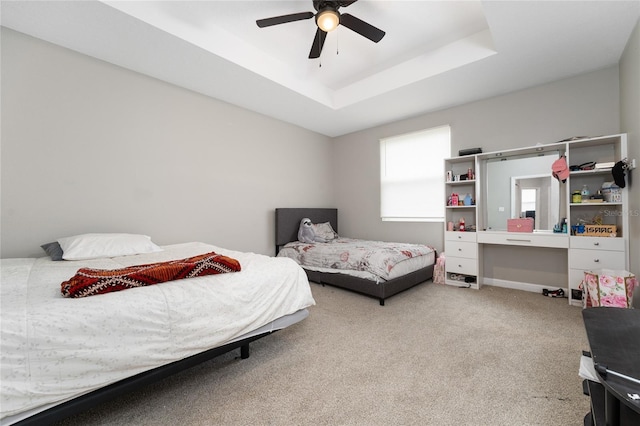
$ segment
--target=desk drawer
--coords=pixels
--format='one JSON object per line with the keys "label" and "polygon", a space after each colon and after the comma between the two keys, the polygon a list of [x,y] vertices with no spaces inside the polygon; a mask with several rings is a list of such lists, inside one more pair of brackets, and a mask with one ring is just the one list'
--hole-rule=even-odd
{"label": "desk drawer", "polygon": [[455,241],[472,242],[476,242],[476,232],[445,231],[445,241]]}
{"label": "desk drawer", "polygon": [[483,232],[478,232],[478,242],[484,244],[514,245],[521,246],[541,247],[560,248],[569,248],[569,237],[565,234],[539,233],[522,233],[490,231]]}
{"label": "desk drawer", "polygon": [[621,238],[593,237],[572,236],[570,239],[570,248],[584,249],[607,250],[612,250],[623,251],[625,248],[625,240]]}
{"label": "desk drawer", "polygon": [[478,245],[475,243],[469,242],[447,241],[445,244],[445,254],[448,259],[448,256],[477,259],[478,255]]}
{"label": "desk drawer", "polygon": [[475,259],[454,257],[447,255],[445,263],[445,269],[447,273],[456,273],[470,275],[477,275],[477,260]]}
{"label": "desk drawer", "polygon": [[571,249],[569,252],[569,269],[575,269],[590,270],[606,268],[609,269],[626,269],[624,251],[584,250],[586,249]]}

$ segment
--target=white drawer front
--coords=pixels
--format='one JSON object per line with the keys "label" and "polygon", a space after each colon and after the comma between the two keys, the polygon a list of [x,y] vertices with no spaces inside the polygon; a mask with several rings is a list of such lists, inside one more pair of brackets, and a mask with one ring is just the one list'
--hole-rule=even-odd
{"label": "white drawer front", "polygon": [[535,233],[502,232],[487,231],[483,232],[479,232],[478,243],[489,244],[511,245],[524,246],[541,247],[562,248],[568,248],[569,244],[569,240],[567,234]]}
{"label": "white drawer front", "polygon": [[469,275],[477,275],[477,264],[476,259],[464,258],[460,258],[456,257],[446,256],[445,265],[445,269],[447,273],[457,273]]}
{"label": "white drawer front", "polygon": [[606,268],[609,269],[626,269],[624,251],[603,251],[597,250],[571,249],[569,252],[569,269],[576,269],[589,270]]}
{"label": "white drawer front", "polygon": [[445,241],[453,241],[472,242],[476,242],[476,232],[445,231]]}
{"label": "white drawer front", "polygon": [[623,251],[625,248],[625,240],[622,238],[591,237],[573,236],[570,240],[570,247],[580,249],[612,250]]}
{"label": "white drawer front", "polygon": [[476,259],[478,256],[478,247],[476,243],[466,242],[450,241],[445,242],[445,253],[447,257],[449,256]]}

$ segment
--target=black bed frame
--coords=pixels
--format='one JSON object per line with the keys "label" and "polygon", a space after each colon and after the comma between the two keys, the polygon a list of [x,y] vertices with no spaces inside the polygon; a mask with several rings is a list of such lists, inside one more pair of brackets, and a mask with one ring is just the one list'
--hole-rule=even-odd
{"label": "black bed frame", "polygon": [[[378,299],[381,306],[385,305],[385,299],[398,293],[433,278],[434,264],[403,276],[386,281],[377,284],[373,281],[344,274],[318,272],[305,269],[308,279],[316,283],[327,284],[357,292]],[[337,209],[333,208],[277,208],[275,212],[276,226],[276,255],[280,248],[289,242],[296,241],[300,223],[303,218],[309,218],[314,223],[330,222],[334,230],[338,233]]]}
{"label": "black bed frame", "polygon": [[89,409],[123,394],[140,388],[163,379],[171,375],[187,369],[238,348],[240,348],[240,359],[246,359],[250,356],[249,344],[254,341],[277,331],[276,329],[202,352],[183,359],[127,378],[55,406],[13,424],[22,426],[31,425],[35,426],[48,425]]}

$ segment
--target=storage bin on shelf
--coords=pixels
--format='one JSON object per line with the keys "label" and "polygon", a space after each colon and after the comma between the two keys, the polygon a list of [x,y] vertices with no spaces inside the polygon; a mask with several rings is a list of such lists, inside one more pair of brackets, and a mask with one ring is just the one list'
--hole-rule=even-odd
{"label": "storage bin on shelf", "polygon": [[601,192],[604,198],[604,201],[608,203],[618,203],[622,202],[622,192],[621,188],[611,182],[605,182],[602,187]]}

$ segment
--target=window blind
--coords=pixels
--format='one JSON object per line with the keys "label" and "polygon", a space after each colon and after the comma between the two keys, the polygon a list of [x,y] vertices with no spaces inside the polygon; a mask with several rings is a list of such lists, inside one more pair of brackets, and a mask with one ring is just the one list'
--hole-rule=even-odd
{"label": "window blind", "polygon": [[407,134],[386,138],[380,140],[380,152],[381,166],[380,173],[381,217],[383,221],[444,221],[444,175],[444,159],[450,156],[450,127],[447,125]]}

